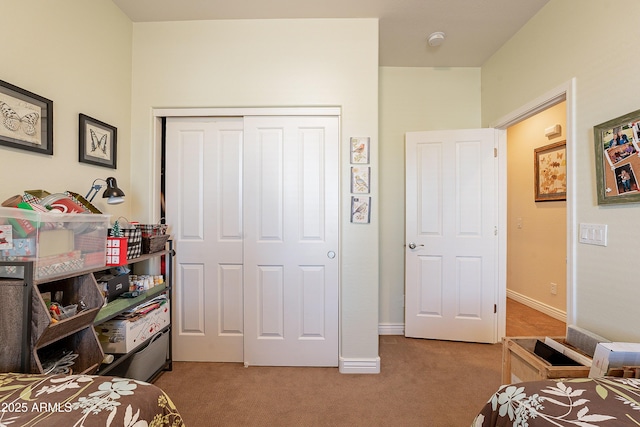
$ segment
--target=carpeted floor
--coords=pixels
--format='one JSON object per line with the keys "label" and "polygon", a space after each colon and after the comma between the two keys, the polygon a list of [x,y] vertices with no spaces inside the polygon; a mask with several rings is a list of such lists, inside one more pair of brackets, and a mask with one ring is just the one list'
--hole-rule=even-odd
{"label": "carpeted floor", "polygon": [[[173,371],[162,374],[154,383],[166,391],[182,414],[187,427],[242,426],[272,426],[276,427],[301,426],[378,426],[469,427],[476,414],[500,385],[502,344],[478,344],[405,338],[401,336],[380,336],[381,373],[377,375],[341,375],[336,368],[245,367],[239,363],[202,363],[174,362]],[[507,336],[564,335],[565,324],[512,300],[507,300]]]}
{"label": "carpeted floor", "polygon": [[336,368],[245,367],[235,363],[197,363],[175,362],[173,371],[165,373],[154,383],[164,389],[179,409],[188,427],[229,426],[410,426],[447,427],[470,426],[476,414],[489,397],[500,385],[501,345],[478,344],[410,339],[399,336],[380,336],[381,373],[377,375],[341,375]]}

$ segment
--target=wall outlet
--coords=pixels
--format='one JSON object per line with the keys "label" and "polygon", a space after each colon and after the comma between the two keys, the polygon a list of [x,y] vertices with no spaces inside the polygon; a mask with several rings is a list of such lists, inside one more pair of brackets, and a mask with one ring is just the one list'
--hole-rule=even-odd
{"label": "wall outlet", "polygon": [[555,283],[551,283],[550,286],[550,291],[552,295],[557,295],[557,284]]}

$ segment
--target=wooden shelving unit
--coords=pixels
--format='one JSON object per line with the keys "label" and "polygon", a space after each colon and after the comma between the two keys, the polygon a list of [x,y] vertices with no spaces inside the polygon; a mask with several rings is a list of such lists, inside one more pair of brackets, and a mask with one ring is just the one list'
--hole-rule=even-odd
{"label": "wooden shelving unit", "polygon": [[[103,304],[103,298],[91,271],[82,271],[52,279],[35,280],[33,275],[34,267],[32,263],[21,263],[1,262],[0,265],[19,265],[24,267],[24,279],[0,280],[0,294],[6,305],[10,307],[9,313],[2,316],[3,327],[0,331],[0,341],[8,344],[9,352],[0,352],[0,371],[17,371],[31,373],[46,373],[43,367],[46,358],[61,351],[74,352],[79,354],[72,368],[74,373],[94,373],[102,360],[103,354],[93,327],[93,320]],[[82,301],[86,307],[71,317],[58,321],[52,320],[42,295],[48,292],[57,296],[61,305],[78,304]]]}
{"label": "wooden shelving unit", "polygon": [[[165,284],[154,288],[135,298],[115,300],[104,306],[104,299],[93,273],[104,270],[105,267],[88,269],[50,279],[35,279],[33,262],[0,261],[0,266],[18,266],[24,269],[24,279],[0,279],[0,299],[5,305],[0,311],[0,341],[7,350],[0,352],[0,372],[45,373],[46,359],[63,351],[79,354],[72,367],[73,373],[105,374],[136,354],[139,348],[119,357],[111,365],[102,365],[104,354],[96,334],[94,327],[115,317],[125,311],[165,292],[170,295],[171,289],[173,248],[170,240],[168,249],[129,260],[130,265],[164,256],[166,264]],[[50,293],[58,299],[61,305],[78,304],[82,301],[85,308],[68,318],[57,321],[52,320],[43,297],[43,293]],[[164,369],[171,369],[171,344],[169,340],[168,356],[163,365],[158,367],[154,377]],[[170,331],[171,323],[164,330]]]}

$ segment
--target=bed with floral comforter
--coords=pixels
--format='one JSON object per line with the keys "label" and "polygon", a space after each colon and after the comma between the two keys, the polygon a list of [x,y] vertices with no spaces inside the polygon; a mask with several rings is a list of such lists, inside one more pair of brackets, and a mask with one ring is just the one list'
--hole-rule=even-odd
{"label": "bed with floral comforter", "polygon": [[129,427],[184,426],[181,416],[168,396],[159,388],[149,383],[123,378],[86,375],[45,375],[6,373],[0,373],[0,427],[37,426],[54,426],[59,427],[84,426]]}
{"label": "bed with floral comforter", "polygon": [[599,427],[640,426],[640,379],[608,377],[594,379],[588,378],[562,379],[518,383],[503,386],[493,395],[475,419],[471,427],[491,427],[506,426],[513,427],[562,426]]}

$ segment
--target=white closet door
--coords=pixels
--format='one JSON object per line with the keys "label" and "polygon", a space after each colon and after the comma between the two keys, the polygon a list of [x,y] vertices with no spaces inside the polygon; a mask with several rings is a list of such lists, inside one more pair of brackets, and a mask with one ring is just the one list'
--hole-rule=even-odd
{"label": "white closet door", "polygon": [[242,175],[243,123],[242,118],[168,118],[166,140],[166,215],[175,243],[176,254],[175,269],[173,359],[179,361],[241,362],[243,358],[243,330]]}
{"label": "white closet door", "polygon": [[337,117],[246,117],[245,121],[244,178],[244,327],[244,359],[246,365],[298,366],[338,366],[338,257],[339,143]]}

